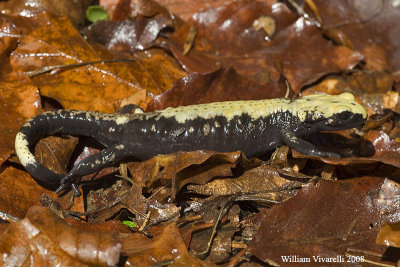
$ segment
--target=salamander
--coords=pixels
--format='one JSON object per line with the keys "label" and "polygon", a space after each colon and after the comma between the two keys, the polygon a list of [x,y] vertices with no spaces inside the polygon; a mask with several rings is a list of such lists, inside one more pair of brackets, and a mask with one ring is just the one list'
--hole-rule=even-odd
{"label": "salamander", "polygon": [[[134,157],[140,160],[146,160],[158,154],[166,154],[179,151],[210,150],[222,152],[242,151],[248,157],[258,156],[266,153],[281,145],[286,145],[304,154],[322,157],[341,157],[337,153],[320,150],[303,138],[314,132],[323,131],[336,131],[361,126],[365,121],[367,114],[364,108],[356,102],[353,95],[348,92],[338,95],[311,95],[293,100],[283,98],[263,100],[231,101],[177,107],[153,112],[130,114],[109,114],[89,111],[61,110],[45,112],[32,118],[22,126],[15,139],[15,151],[21,163],[33,177],[45,183],[59,185],[56,192],[72,188],[75,195],[80,195],[75,182],[80,177],[97,171],[129,157]],[[31,150],[39,139],[55,133],[66,135],[89,136],[94,138],[106,147],[103,150],[82,160],[66,174],[58,174],[45,167],[34,157]]]}

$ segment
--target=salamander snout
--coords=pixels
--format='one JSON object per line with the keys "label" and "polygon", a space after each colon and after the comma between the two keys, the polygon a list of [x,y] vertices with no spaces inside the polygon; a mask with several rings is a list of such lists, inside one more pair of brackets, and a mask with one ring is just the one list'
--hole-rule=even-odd
{"label": "salamander snout", "polygon": [[362,114],[358,113],[353,113],[349,111],[344,111],[342,112],[333,114],[332,116],[322,121],[321,122],[320,126],[320,130],[335,130],[333,131],[348,129],[361,126],[365,123],[365,119]]}

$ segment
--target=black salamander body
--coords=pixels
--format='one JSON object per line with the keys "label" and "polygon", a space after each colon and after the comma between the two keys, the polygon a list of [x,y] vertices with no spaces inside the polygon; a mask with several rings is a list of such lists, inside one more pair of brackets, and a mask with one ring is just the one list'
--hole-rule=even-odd
{"label": "black salamander body", "polygon": [[[263,154],[283,144],[293,148],[305,154],[326,157],[340,157],[336,153],[320,151],[313,145],[301,138],[315,132],[326,130],[340,130],[361,126],[366,118],[366,110],[354,100],[353,94],[345,93],[339,96],[321,95],[312,95],[295,100],[281,99],[242,101],[221,102],[166,109],[162,111],[134,114],[108,114],[95,112],[62,110],[43,113],[29,120],[21,129],[16,138],[15,146],[16,152],[23,166],[36,178],[47,183],[61,183],[58,192],[72,185],[78,195],[74,182],[77,178],[94,172],[130,156],[143,160],[148,159],[158,154],[165,154],[181,151],[190,151],[204,149],[225,152],[242,150],[248,158]],[[91,136],[107,147],[104,150],[81,161],[66,175],[57,174],[40,164],[33,155],[30,150],[40,138],[54,133],[59,134]]]}

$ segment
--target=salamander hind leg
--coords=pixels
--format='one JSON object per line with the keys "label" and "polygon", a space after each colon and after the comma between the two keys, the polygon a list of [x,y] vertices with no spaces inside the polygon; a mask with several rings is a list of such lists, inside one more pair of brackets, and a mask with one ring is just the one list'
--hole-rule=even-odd
{"label": "salamander hind leg", "polygon": [[322,151],[316,148],[314,145],[307,141],[296,136],[291,132],[289,131],[285,131],[282,135],[285,146],[286,145],[302,153],[311,156],[324,157],[328,157],[341,158],[340,154],[332,152]]}
{"label": "salamander hind leg", "polygon": [[130,149],[128,149],[122,144],[107,148],[106,148],[99,152],[84,159],[74,166],[71,171],[62,178],[60,186],[57,188],[56,193],[60,193],[62,191],[71,187],[74,191],[74,196],[80,196],[80,192],[77,187],[76,180],[81,177],[98,171],[115,163],[123,159],[128,156],[128,152],[133,151]]}

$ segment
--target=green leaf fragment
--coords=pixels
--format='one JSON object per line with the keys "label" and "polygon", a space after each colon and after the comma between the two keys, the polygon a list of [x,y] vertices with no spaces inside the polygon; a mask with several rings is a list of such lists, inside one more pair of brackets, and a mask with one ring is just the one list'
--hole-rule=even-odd
{"label": "green leaf fragment", "polygon": [[138,226],[136,222],[126,220],[121,222],[123,223],[121,224],[127,225],[129,227],[133,228],[137,228],[137,226]]}
{"label": "green leaf fragment", "polygon": [[107,20],[110,18],[109,15],[105,9],[103,9],[103,7],[96,5],[94,6],[89,6],[87,10],[86,11],[86,17],[89,21],[94,22],[98,21],[99,20]]}

